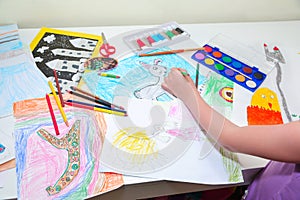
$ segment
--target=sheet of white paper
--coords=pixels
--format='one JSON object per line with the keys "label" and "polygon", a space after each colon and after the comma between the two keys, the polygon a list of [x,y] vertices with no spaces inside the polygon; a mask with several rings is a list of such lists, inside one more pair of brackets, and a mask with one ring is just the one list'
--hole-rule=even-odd
{"label": "sheet of white paper", "polygon": [[[134,141],[129,139],[125,139],[127,133],[127,138],[134,137],[134,135],[125,131],[124,127],[130,127],[124,119],[119,117],[106,116],[106,122],[108,126],[101,157],[102,168],[99,171],[111,171],[129,175],[152,178],[157,178],[167,180],[197,183],[214,184],[223,184],[243,181],[241,170],[239,164],[232,159],[226,159],[207,139],[201,131],[186,108],[180,101],[176,101],[176,104],[168,102],[159,103],[161,111],[160,115],[154,108],[157,108],[158,102],[147,100],[129,99],[128,108],[129,117],[133,116],[131,124],[132,128],[137,124],[141,127],[145,127],[154,133],[152,129],[157,126],[159,121],[161,126],[157,130],[155,137],[148,137],[154,140],[153,146],[163,138],[167,138],[165,145],[158,148],[156,154],[153,152],[140,152],[134,151],[134,148],[140,148],[139,144],[143,145],[138,139]],[[177,124],[180,122],[183,127],[172,127],[170,115],[174,116],[178,119]],[[226,165],[238,170],[235,174],[227,171]],[[124,130],[124,136],[117,133]],[[204,155],[201,148],[207,148]],[[151,123],[149,127],[149,114],[151,117]],[[125,152],[127,147],[132,152]],[[181,111],[176,113],[176,109]]]}
{"label": "sheet of white paper", "polygon": [[[187,148],[192,142],[192,140],[181,140],[169,133],[171,131],[178,133],[180,133],[180,129],[188,131],[187,134],[191,134],[191,138],[196,126],[194,121],[182,120],[182,116],[178,117],[176,113],[182,112],[179,102],[173,101],[172,103],[166,102],[153,101],[144,99],[128,99],[128,97],[120,97],[116,104],[123,105],[128,112],[128,117],[119,117],[112,115],[106,115],[105,120],[108,125],[107,129],[106,138],[102,152],[103,160],[107,165],[122,171],[126,174],[132,175],[138,173],[143,173],[159,169],[160,168],[171,163],[177,156],[181,156]],[[176,146],[176,148],[170,148],[170,146]],[[193,129],[193,131],[188,130]]]}
{"label": "sheet of white paper", "polygon": [[13,133],[13,126],[14,120],[12,116],[8,116],[10,117],[6,117],[0,118],[0,160],[0,164],[1,164],[10,160],[14,158],[15,156],[14,142]]}
{"label": "sheet of white paper", "polygon": [[149,178],[141,177],[133,176],[123,175],[124,184],[127,185],[141,183],[151,182],[163,180],[164,179],[156,178]]}
{"label": "sheet of white paper", "polygon": [[16,168],[12,168],[14,169],[5,170],[7,171],[0,172],[0,185],[2,182],[3,187],[1,188],[0,189],[0,199],[8,199],[17,198],[17,181],[16,172]]}

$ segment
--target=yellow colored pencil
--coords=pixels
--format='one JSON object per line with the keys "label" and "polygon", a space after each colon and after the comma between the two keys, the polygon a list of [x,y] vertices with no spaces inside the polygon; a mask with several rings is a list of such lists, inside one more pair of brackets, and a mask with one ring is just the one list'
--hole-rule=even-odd
{"label": "yellow colored pencil", "polygon": [[68,126],[69,128],[69,123],[68,123],[66,115],[63,109],[59,99],[54,89],[54,87],[51,81],[48,81],[48,84],[51,90],[51,92],[52,92],[55,99],[57,105],[59,109],[63,119],[67,127]]}
{"label": "yellow colored pencil", "polygon": [[92,108],[96,111],[97,111],[105,113],[117,115],[122,116],[127,116],[127,114],[123,112],[120,112],[107,109],[99,108],[96,107]]}

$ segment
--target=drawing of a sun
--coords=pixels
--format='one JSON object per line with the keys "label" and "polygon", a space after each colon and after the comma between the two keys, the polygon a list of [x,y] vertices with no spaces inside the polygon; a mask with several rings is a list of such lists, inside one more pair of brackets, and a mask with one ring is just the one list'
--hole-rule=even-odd
{"label": "drawing of a sun", "polygon": [[279,102],[277,96],[275,92],[267,88],[260,88],[255,91],[255,92],[252,97],[251,101],[251,105],[247,107],[247,112],[248,124],[250,125],[275,124],[279,124],[283,123],[283,122],[281,114]]}
{"label": "drawing of a sun", "polygon": [[136,162],[136,163],[140,162],[144,162],[144,159],[148,158],[147,157],[147,156],[154,155],[158,152],[155,150],[156,142],[147,135],[146,130],[140,129],[136,127],[129,127],[124,129],[123,129],[116,133],[114,137],[113,145],[122,150],[128,152],[132,155],[132,161]]}

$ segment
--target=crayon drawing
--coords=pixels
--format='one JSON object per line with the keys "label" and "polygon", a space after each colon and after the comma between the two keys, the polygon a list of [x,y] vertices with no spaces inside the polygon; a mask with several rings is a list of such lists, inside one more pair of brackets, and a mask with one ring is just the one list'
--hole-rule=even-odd
{"label": "crayon drawing", "polygon": [[13,51],[15,50],[22,49],[23,47],[22,41],[20,39],[18,31],[18,28],[16,24],[10,24],[12,25],[8,25],[0,26],[0,54]]}
{"label": "crayon drawing", "polygon": [[0,85],[1,88],[5,88],[0,91],[0,95],[2,99],[0,103],[0,116],[5,116],[10,115],[14,112],[12,106],[14,102],[26,99],[32,98],[36,98],[44,96],[49,90],[46,79],[39,71],[36,67],[35,64],[25,59],[22,60],[22,56],[18,56],[13,59],[19,59],[24,62],[15,64],[3,67],[0,68],[0,78],[1,76]]}
{"label": "crayon drawing", "polygon": [[[179,181],[186,181],[196,183],[208,183],[212,184],[225,183],[235,183],[243,180],[241,170],[236,155],[221,148],[212,146],[208,148],[211,150],[203,158],[199,158],[199,153],[203,147],[207,139],[187,109],[180,100],[176,100],[164,102],[143,99],[129,98],[126,109],[128,112],[128,118],[105,115],[106,124],[109,124],[104,142],[100,160],[101,164],[100,172],[107,172],[124,173],[130,175],[136,175],[144,177],[160,178],[164,180]],[[125,97],[117,97],[118,104],[126,105],[125,101],[118,101]],[[181,173],[176,173],[179,169]],[[210,168],[213,164],[214,168]]]}
{"label": "crayon drawing", "polygon": [[[197,131],[191,132],[181,130],[194,129],[196,130],[197,126],[193,120],[188,120],[192,118],[183,119],[181,114],[182,110],[180,102],[176,101],[168,102],[162,102],[142,99],[128,98],[128,108],[126,108],[129,117],[116,117],[105,115],[106,124],[109,124],[107,131],[101,156],[101,163],[114,169],[119,173],[124,171],[128,174],[141,174],[158,170],[172,163],[176,158],[181,156],[184,152],[192,143]],[[116,98],[125,102],[126,97],[119,97]],[[174,107],[177,107],[178,112],[174,116]],[[175,131],[178,135],[173,134]],[[183,137],[178,137],[179,134]],[[183,138],[190,138],[188,139],[181,139]],[[177,146],[176,149],[172,147]],[[122,105],[127,105],[123,103]]]}
{"label": "crayon drawing", "polygon": [[[116,74],[121,76],[121,79],[116,79],[98,76],[98,72],[85,72],[83,75],[83,79],[91,91],[96,95],[111,102],[115,96],[122,96],[163,101],[168,101],[173,99],[173,97],[161,88],[161,84],[164,78],[172,67],[178,67],[186,69],[189,73],[191,77],[195,80],[196,70],[194,66],[178,55],[174,54],[172,55],[166,55],[142,57],[135,55],[120,60],[118,66],[108,71],[108,73]],[[203,84],[204,76],[199,76],[199,85]]]}
{"label": "crayon drawing", "polygon": [[47,85],[46,78],[36,67],[34,62],[30,51],[24,47],[19,37],[18,29],[16,25],[6,26],[0,27],[0,85],[0,95],[1,99],[0,104],[0,117],[8,116],[13,114],[12,106],[14,102],[30,98],[35,98],[43,96],[49,89]]}
{"label": "crayon drawing", "polygon": [[204,88],[201,94],[205,101],[216,109],[221,108],[222,112],[221,113],[227,117],[230,117],[231,111],[232,113],[233,100],[233,96],[234,92],[233,91],[234,83],[231,81],[213,72],[207,75],[207,78],[204,85]]}
{"label": "crayon drawing", "polygon": [[[121,176],[117,174],[107,174],[109,176],[116,176],[108,187],[106,173],[98,173],[99,159],[102,146],[102,135],[106,128],[106,125],[102,115],[88,111],[66,108],[66,113],[71,127],[66,127],[62,118],[57,117],[58,126],[60,131],[60,135],[56,137],[50,114],[47,110],[47,106],[45,98],[33,99],[15,103],[15,113],[16,121],[14,134],[15,138],[16,154],[16,163],[18,186],[18,198],[23,199],[82,199],[119,187],[123,184],[123,180]],[[55,115],[60,116],[59,112],[55,106]],[[26,112],[21,108],[26,108]]]}
{"label": "crayon drawing", "polygon": [[70,87],[73,86],[77,86],[81,78],[81,76],[84,71],[84,62],[92,57],[93,53],[100,45],[102,41],[101,36],[87,34],[53,29],[43,27],[34,39],[30,45],[36,64],[46,77],[48,77],[53,83],[55,86],[55,82],[53,73],[53,69],[57,70],[57,74],[62,93],[66,93],[66,90],[71,90]]}
{"label": "crayon drawing", "polygon": [[144,156],[153,154],[157,153],[155,140],[151,138],[147,135],[146,130],[140,130],[139,131],[137,127],[129,127],[131,128],[126,128],[122,130],[121,130],[114,135],[114,139],[113,144],[115,147],[116,145],[118,149],[131,152],[133,154],[132,158],[131,156],[132,162],[137,163],[144,162],[144,159],[140,159],[142,158],[134,155],[144,155]]}
{"label": "crayon drawing", "polygon": [[[230,118],[233,108],[234,83],[226,78],[214,72],[207,75],[207,79],[205,83],[203,91],[201,94],[205,101],[221,114],[227,118]],[[211,153],[215,148],[219,151],[222,156],[223,165],[226,170],[228,174],[228,182],[237,182],[241,180],[241,168],[238,162],[238,158],[236,154],[229,151],[220,146],[214,141],[213,141],[208,138],[204,141],[204,145],[200,152],[200,159]]]}

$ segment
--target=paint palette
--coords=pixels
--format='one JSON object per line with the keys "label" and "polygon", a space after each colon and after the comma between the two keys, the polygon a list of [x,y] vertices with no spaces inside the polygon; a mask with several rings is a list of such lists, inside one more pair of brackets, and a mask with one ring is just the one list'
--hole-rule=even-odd
{"label": "paint palette", "polygon": [[219,74],[225,77],[247,89],[253,92],[259,87],[266,78],[266,74],[261,71],[256,67],[252,66],[252,67],[241,61],[223,52],[218,48],[210,46],[209,44],[204,45],[205,50],[200,50],[196,52],[192,55],[192,59],[198,62]]}
{"label": "paint palette", "polygon": [[165,46],[169,46],[173,44],[190,38],[190,34],[189,34],[175,22],[171,22],[152,28],[146,29],[142,31],[137,32],[133,34],[128,35],[123,38],[124,42],[135,52],[139,53],[143,53]]}

